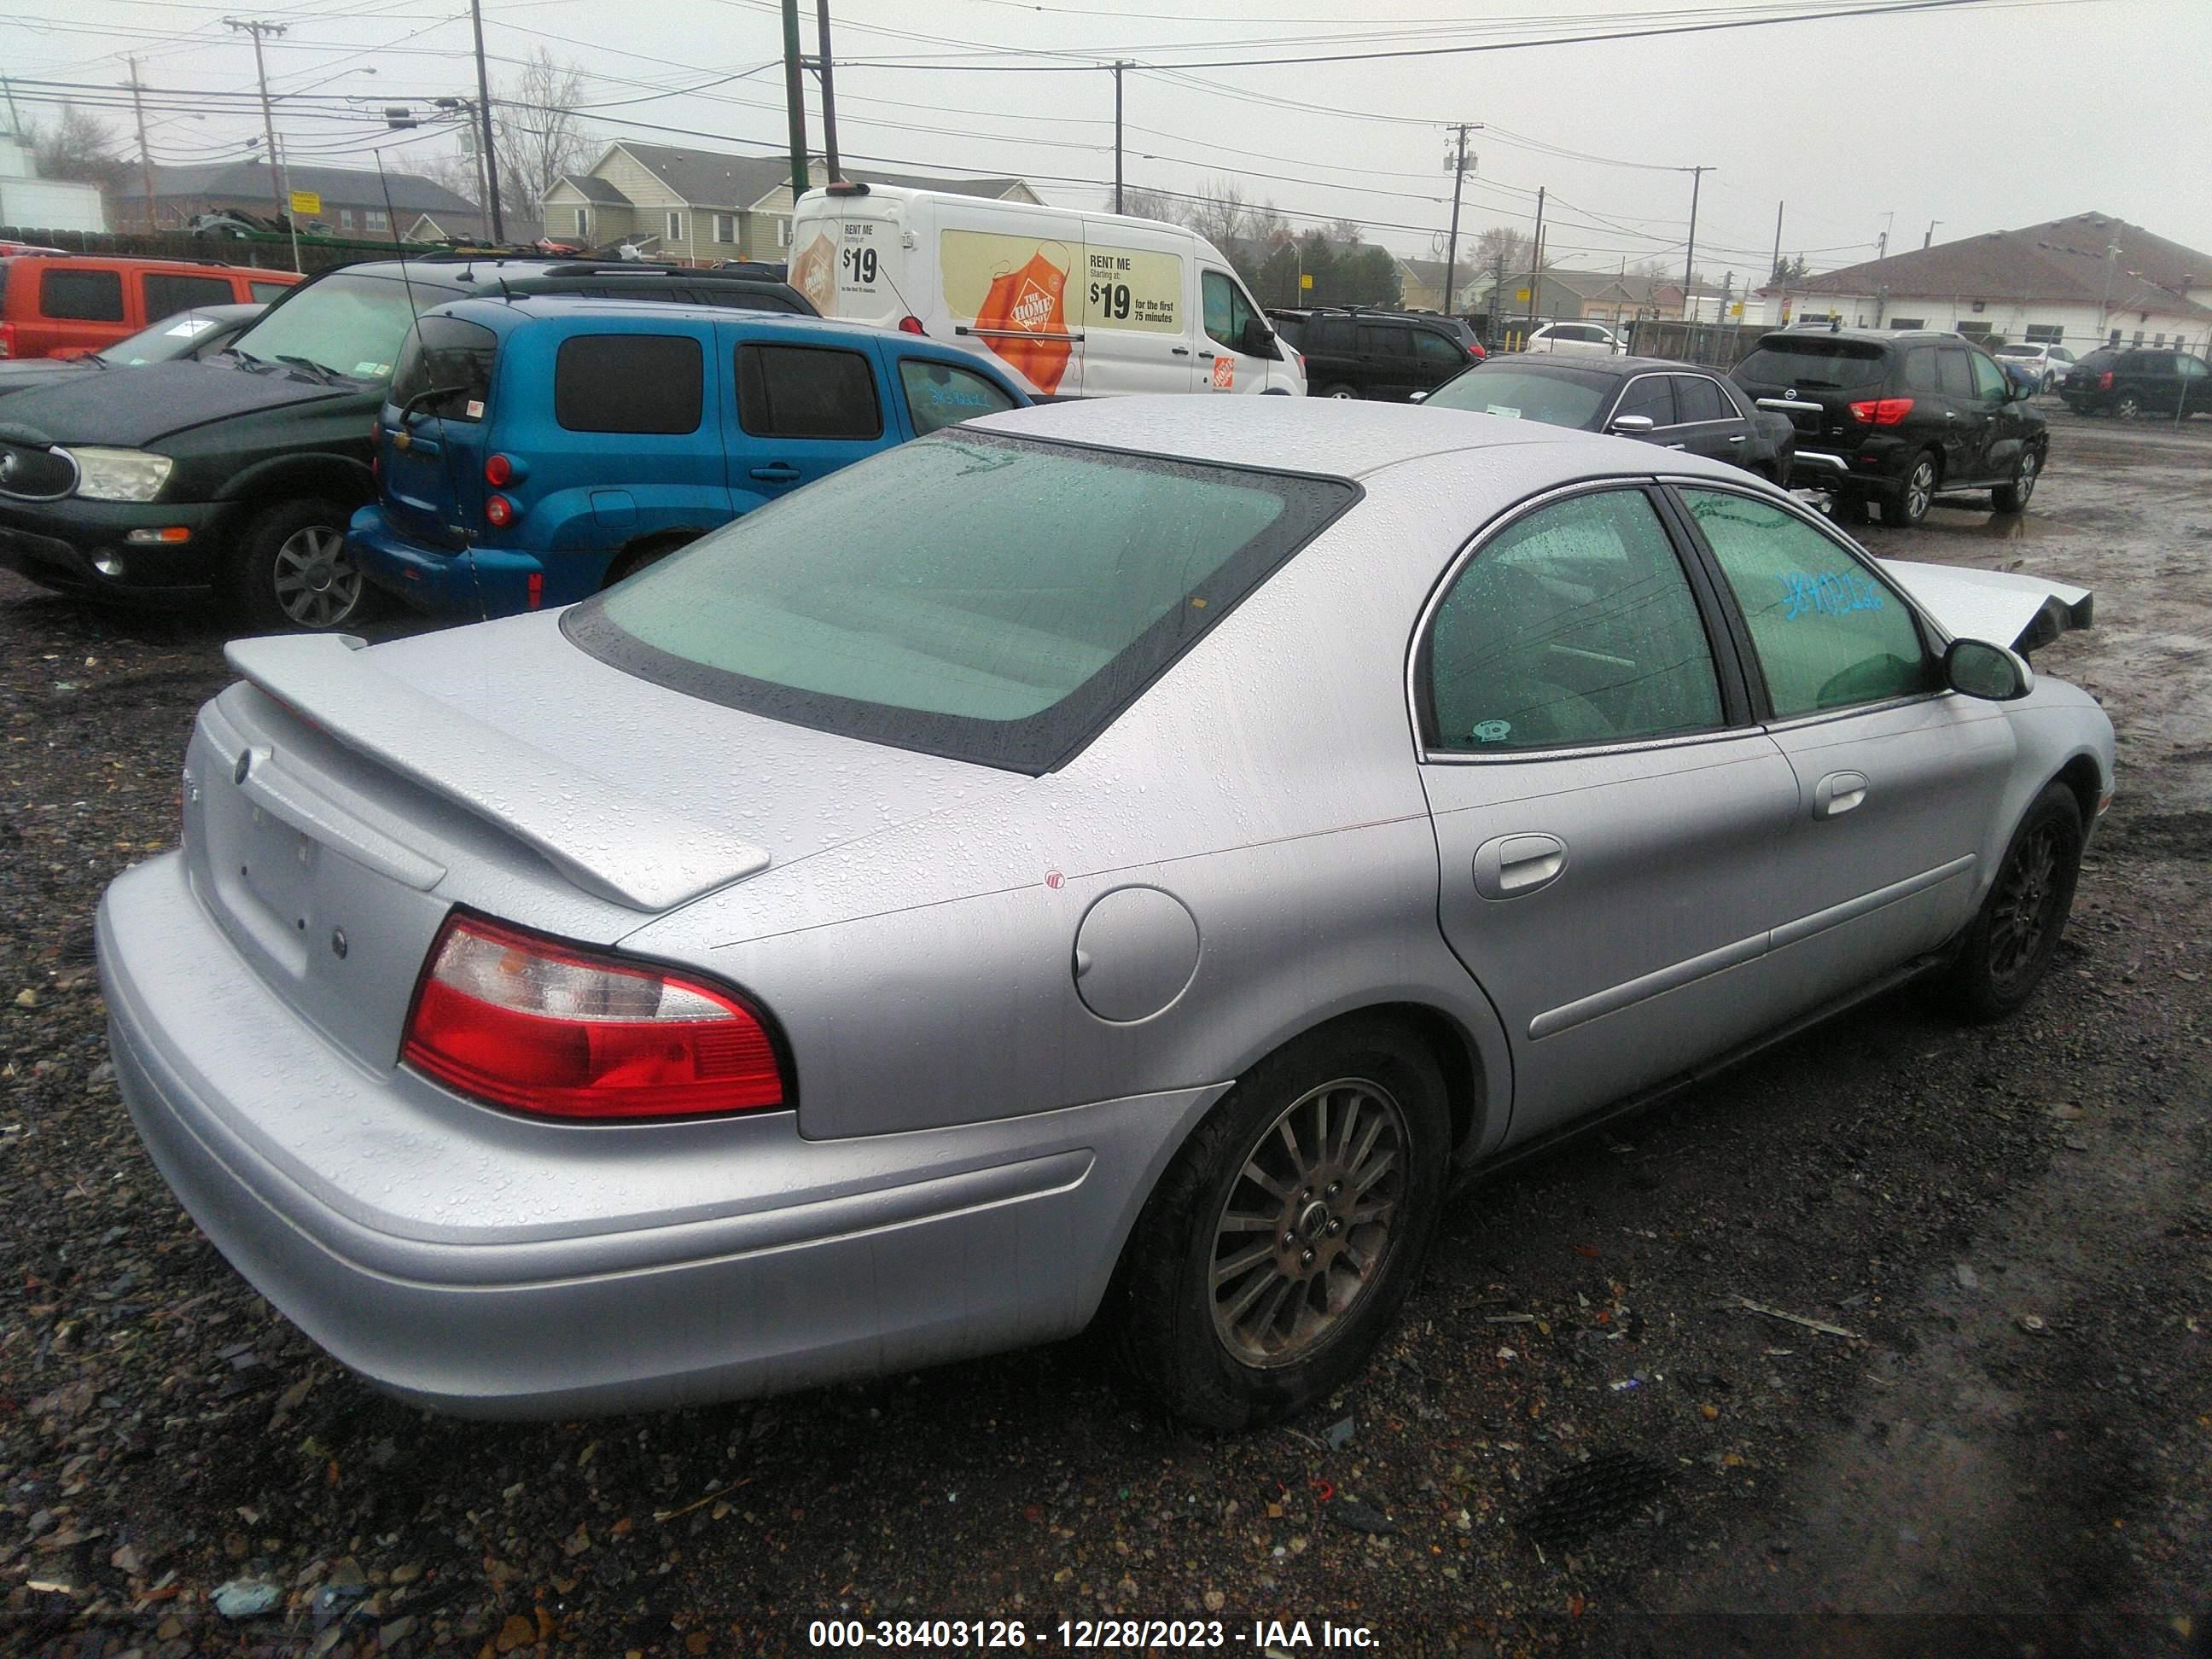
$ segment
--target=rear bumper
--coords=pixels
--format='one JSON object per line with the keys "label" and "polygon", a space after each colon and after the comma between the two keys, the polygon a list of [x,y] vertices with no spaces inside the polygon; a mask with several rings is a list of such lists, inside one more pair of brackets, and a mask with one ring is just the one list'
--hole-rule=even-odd
{"label": "rear bumper", "polygon": [[[72,497],[52,502],[0,501],[0,565],[58,592],[120,602],[155,604],[202,598],[210,591],[237,507],[233,503],[97,503]],[[181,528],[190,534],[182,543],[132,543],[130,533]],[[102,558],[117,567],[112,574],[98,568]]]}
{"label": "rear bumper", "polygon": [[[620,1128],[527,1123],[454,1100],[405,1073],[371,1071],[341,1055],[246,966],[192,893],[180,854],[127,871],[102,899],[97,939],[118,1085],[138,1132],[174,1192],[227,1259],[307,1334],[376,1385],[422,1405],[478,1417],[568,1416],[751,1395],[979,1354],[1073,1333],[1089,1320],[1139,1206],[1169,1156],[1224,1085],[1174,1091],[953,1128],[831,1141],[805,1140],[792,1114]],[[681,1206],[671,1171],[704,1177],[711,1204]]]}
{"label": "rear bumper", "polygon": [[[457,550],[423,544],[393,528],[376,503],[358,508],[349,526],[347,553],[371,582],[418,610],[432,615],[485,619],[516,614],[546,605],[544,561],[532,553],[475,547]],[[532,577],[539,579],[535,605],[532,602]]]}
{"label": "rear bumper", "polygon": [[1796,485],[1841,491],[1857,495],[1888,499],[1901,494],[1904,478],[1920,447],[1891,434],[1869,434],[1856,446],[1838,446],[1832,439],[1818,447],[1796,449],[1790,481]]}

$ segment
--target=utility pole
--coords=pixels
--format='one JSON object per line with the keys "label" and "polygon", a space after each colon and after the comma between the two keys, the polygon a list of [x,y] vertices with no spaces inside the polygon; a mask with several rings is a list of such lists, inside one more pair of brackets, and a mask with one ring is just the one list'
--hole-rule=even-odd
{"label": "utility pole", "polygon": [[153,167],[146,135],[140,83],[136,57],[132,56],[126,58],[131,70],[131,81],[145,203],[147,232],[150,235],[155,232],[155,193]]}
{"label": "utility pole", "polygon": [[1694,319],[1694,308],[1692,290],[1694,275],[1694,246],[1699,195],[1703,171],[1717,170],[1712,167],[1702,166],[1685,169],[1692,172],[1693,176],[1692,201],[1689,220],[1684,284],[1683,313],[1686,319]]}
{"label": "utility pole", "polygon": [[1777,222],[1772,260],[1770,269],[1770,281],[1773,280],[1771,273],[1778,271],[1781,264],[1780,249],[1782,245],[1784,215],[1786,202],[1778,202]]}
{"label": "utility pole", "polygon": [[1447,314],[1454,314],[1452,298],[1455,274],[1456,245],[1462,204],[1462,185],[1468,161],[1467,145],[1468,131],[1480,129],[1481,124],[1456,123],[1456,156],[1449,160],[1454,170],[1454,190],[1444,283],[1441,309]]}
{"label": "utility pole", "polygon": [[810,183],[807,157],[805,115],[803,92],[798,0],[782,0],[786,95],[793,210]]}
{"label": "utility pole", "polygon": [[834,183],[841,179],[834,88],[830,25],[830,0],[817,0],[817,65],[821,88],[827,179]]}
{"label": "utility pole", "polygon": [[1541,248],[1544,210],[1546,200],[1546,187],[1539,187],[1534,234],[1532,240],[1531,267],[1528,317],[1530,328],[1534,327],[1540,286]]}
{"label": "utility pole", "polygon": [[1124,60],[1115,60],[1112,66],[1114,82],[1115,135],[1114,153],[1114,211],[1117,214],[1123,212],[1123,73],[1127,64]]}
{"label": "utility pole", "polygon": [[2110,295],[2118,257],[2122,251],[2118,243],[2108,243],[2106,252],[2106,271],[2100,303],[2097,344],[2105,344],[2111,308]]}
{"label": "utility pole", "polygon": [[1942,222],[1939,220],[1931,220],[1927,232],[1923,237],[1923,248],[1926,249],[1931,245],[1933,232]]}
{"label": "utility pole", "polygon": [[272,110],[266,82],[263,44],[264,35],[283,36],[287,31],[286,26],[261,20],[243,20],[228,16],[222,21],[234,31],[247,33],[252,37],[260,100],[264,118],[265,155],[270,169],[272,198],[280,219],[289,222],[289,205],[280,178]]}
{"label": "utility pole", "polygon": [[493,119],[483,33],[480,0],[471,0],[471,11],[474,36],[474,47],[479,92],[477,111],[480,125],[483,162],[493,243],[504,245],[505,239],[493,126]]}
{"label": "utility pole", "polygon": [[9,131],[12,136],[21,136],[23,132],[14,100],[12,88],[4,75],[0,75],[0,94],[4,94],[9,114]]}

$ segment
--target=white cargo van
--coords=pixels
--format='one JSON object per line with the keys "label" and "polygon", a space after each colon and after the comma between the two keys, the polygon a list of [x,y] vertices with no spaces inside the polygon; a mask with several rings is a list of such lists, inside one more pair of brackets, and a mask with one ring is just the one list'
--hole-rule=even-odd
{"label": "white cargo van", "polygon": [[1040,394],[1094,396],[1152,392],[1304,394],[1300,357],[1278,338],[1224,256],[1189,229],[1155,221],[884,185],[841,183],[804,194],[794,210],[788,279],[826,316],[874,323],[967,342],[992,351]]}

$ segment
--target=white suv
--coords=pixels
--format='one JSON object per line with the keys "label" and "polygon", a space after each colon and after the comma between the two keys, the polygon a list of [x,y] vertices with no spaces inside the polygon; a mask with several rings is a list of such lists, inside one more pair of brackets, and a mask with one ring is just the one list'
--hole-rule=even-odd
{"label": "white suv", "polygon": [[1534,353],[1573,352],[1622,355],[1626,350],[1625,342],[1605,327],[1587,322],[1558,322],[1541,326],[1530,334],[1522,349]]}
{"label": "white suv", "polygon": [[2039,343],[2016,343],[1998,346],[1993,354],[1997,357],[2016,362],[2039,374],[2038,391],[2047,392],[2066,382],[2069,367],[2075,360],[2072,353],[2062,346]]}

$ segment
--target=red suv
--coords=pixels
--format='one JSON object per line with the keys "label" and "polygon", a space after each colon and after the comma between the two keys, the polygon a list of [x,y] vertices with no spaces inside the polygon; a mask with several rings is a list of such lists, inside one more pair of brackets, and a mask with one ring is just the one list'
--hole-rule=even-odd
{"label": "red suv", "polygon": [[175,313],[199,307],[273,301],[303,278],[296,273],[209,264],[94,256],[37,254],[0,258],[0,359],[79,355],[113,343]]}

